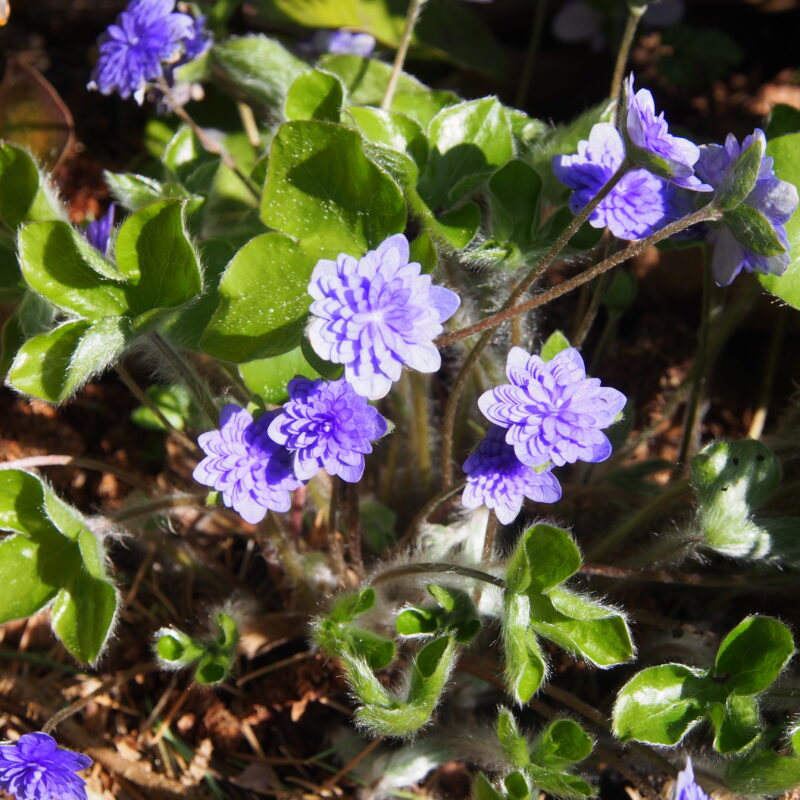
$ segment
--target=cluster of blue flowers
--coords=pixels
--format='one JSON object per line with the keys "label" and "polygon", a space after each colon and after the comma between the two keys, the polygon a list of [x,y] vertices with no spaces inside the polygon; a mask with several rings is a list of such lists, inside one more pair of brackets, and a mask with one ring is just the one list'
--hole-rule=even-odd
{"label": "cluster of blue flowers", "polygon": [[0,745],[0,788],[19,800],[87,800],[85,781],[74,773],[88,768],[92,762],[90,758],[82,754],[58,748],[55,740],[46,733],[37,732],[21,736],[16,743]]}
{"label": "cluster of blue flowers", "polygon": [[[285,511],[290,507],[290,493],[322,470],[353,483],[360,480],[373,442],[388,433],[388,421],[366,401],[384,398],[405,367],[426,373],[437,371],[442,361],[434,341],[459,305],[458,295],[434,283],[411,258],[407,237],[397,233],[359,259],[342,253],[336,260],[319,260],[309,282],[311,323],[308,330],[311,345],[321,358],[344,366],[344,379],[333,381],[295,377],[288,385],[289,399],[281,409],[267,412],[255,421],[247,411],[231,404],[223,409],[220,429],[202,434],[198,442],[206,454],[193,473],[197,481],[222,492],[222,501],[251,523],[261,521],[268,510]],[[526,496],[539,502],[555,502],[561,497],[561,488],[550,468],[579,460],[601,461],[612,451],[602,429],[612,424],[625,402],[624,394],[602,387],[597,379],[587,379],[580,355],[571,347],[547,363],[517,347],[509,353],[507,371],[510,382],[482,395],[478,406],[493,424],[485,438],[463,466],[468,476],[463,502],[468,509],[483,505],[493,509],[504,524],[514,521]]]}
{"label": "cluster of blue flowers", "polygon": [[138,103],[142,101],[147,84],[164,78],[171,82],[172,69],[198,57],[211,45],[211,37],[205,26],[205,17],[195,17],[175,11],[175,0],[132,0],[126,8],[101,36],[99,42],[99,58],[89,86],[107,95],[117,92],[123,98],[134,97]]}
{"label": "cluster of blue flowers", "polygon": [[[619,239],[636,240],[647,238],[657,230],[693,211],[698,194],[710,192],[721,187],[737,157],[755,142],[764,140],[764,133],[758,129],[740,145],[731,134],[724,146],[713,144],[698,146],[686,139],[670,135],[663,113],[656,115],[652,94],[644,89],[634,92],[632,74],[627,81],[627,102],[622,133],[609,123],[598,123],[591,129],[588,140],[579,142],[577,154],[555,156],[552,164],[555,175],[572,190],[569,206],[575,214],[583,209],[624,163],[634,164],[589,216],[592,227],[607,228]],[[711,267],[715,282],[726,286],[742,271],[783,275],[790,261],[788,252],[771,256],[756,252],[738,239],[735,231],[723,222],[710,224],[705,232],[714,248]],[[788,251],[785,225],[799,204],[796,186],[774,176],[771,158],[763,156],[757,182],[743,203],[765,215],[780,241]]]}

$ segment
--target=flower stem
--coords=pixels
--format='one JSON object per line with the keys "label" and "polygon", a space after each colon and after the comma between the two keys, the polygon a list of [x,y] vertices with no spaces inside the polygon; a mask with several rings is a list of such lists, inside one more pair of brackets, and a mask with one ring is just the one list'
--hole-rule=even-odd
{"label": "flower stem", "polygon": [[698,349],[695,361],[695,368],[687,407],[681,444],[677,461],[678,468],[681,469],[685,466],[694,442],[698,423],[698,410],[705,386],[709,348],[709,335],[713,284],[710,267],[706,252],[703,274],[703,285],[701,307],[701,314]]}
{"label": "flower stem", "polygon": [[559,284],[527,301],[507,308],[489,316],[478,322],[449,334],[442,335],[435,342],[439,348],[469,337],[477,333],[493,329],[517,316],[546,304],[580,287],[617,265],[637,255],[653,245],[687,228],[702,222],[718,219],[720,214],[713,206],[709,205],[674,222],[645,239],[633,242],[629,246],[572,278]]}
{"label": "flower stem", "polygon": [[419,562],[391,568],[377,575],[370,581],[370,585],[374,586],[406,577],[430,574],[443,574],[457,575],[491,584],[505,590],[505,584],[503,579],[480,570],[456,564],[441,562]]}
{"label": "flower stem", "polygon": [[[619,49],[612,78],[609,95],[612,100],[620,97],[624,74],[638,24],[646,9],[646,5],[640,6],[630,6],[628,16]],[[612,124],[616,124],[619,109],[617,104],[612,113]]]}
{"label": "flower stem", "polygon": [[150,336],[151,340],[158,350],[181,377],[195,396],[201,409],[206,414],[213,427],[217,425],[219,413],[215,402],[203,380],[191,366],[189,361],[178,353],[162,335],[156,331],[151,331]]}
{"label": "flower stem", "polygon": [[453,495],[462,490],[465,485],[465,480],[441,491],[428,501],[420,510],[414,518],[402,537],[394,548],[395,552],[400,552],[412,542],[422,524],[427,521],[427,519],[436,508]]}
{"label": "flower stem", "polygon": [[169,101],[172,111],[189,126],[204,149],[211,154],[219,156],[223,164],[231,170],[251,193],[257,201],[260,201],[261,193],[259,188],[250,177],[243,173],[233,158],[220,143],[210,136],[206,130],[196,122],[180,103],[175,99],[171,89],[165,80],[161,79],[158,85]]}
{"label": "flower stem", "polygon": [[132,519],[145,516],[162,511],[183,506],[202,505],[206,492],[201,493],[181,494],[162,498],[146,503],[128,508],[124,508],[108,516],[113,522],[121,522]]}
{"label": "flower stem", "polygon": [[688,480],[682,480],[664,488],[653,500],[631,515],[623,522],[607,534],[603,535],[595,545],[586,552],[585,561],[593,562],[610,551],[624,540],[629,534],[633,533],[653,517],[657,513],[669,507],[688,496],[691,490]]}
{"label": "flower stem", "polygon": [[536,57],[538,51],[546,13],[547,0],[537,0],[534,11],[532,25],[520,79],[517,89],[515,103],[518,108],[522,108],[527,100],[532,78]]}
{"label": "flower stem", "polygon": [[773,330],[773,334],[769,349],[757,406],[747,433],[747,437],[753,439],[759,439],[762,435],[767,416],[769,402],[780,353],[785,333],[788,314],[786,305],[777,310],[777,318]]}
{"label": "flower stem", "polygon": [[403,32],[397,50],[389,79],[380,106],[381,110],[390,110],[396,89],[403,67],[415,26],[420,12],[426,0],[410,0]]}
{"label": "flower stem", "polygon": [[182,443],[185,447],[196,453],[199,449],[195,442],[190,439],[184,432],[175,427],[146,393],[134,380],[130,374],[121,364],[116,364],[115,370],[122,381],[140,403],[152,412],[162,425]]}

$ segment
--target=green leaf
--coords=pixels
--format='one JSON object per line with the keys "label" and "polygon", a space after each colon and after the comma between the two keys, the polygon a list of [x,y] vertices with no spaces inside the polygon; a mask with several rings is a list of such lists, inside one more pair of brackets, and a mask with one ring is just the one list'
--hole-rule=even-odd
{"label": "green leaf", "polygon": [[625,617],[615,609],[573,593],[556,586],[540,597],[531,597],[531,625],[535,632],[555,642],[568,651],[580,655],[601,668],[630,661],[633,654],[633,645]]}
{"label": "green leaf", "polygon": [[260,35],[227,38],[211,48],[211,62],[221,70],[224,77],[254,100],[270,109],[281,109],[290,86],[297,76],[309,68],[306,64],[294,56],[276,40]]}
{"label": "green leaf", "polygon": [[734,695],[730,695],[724,703],[713,703],[709,709],[709,716],[715,731],[714,746],[717,751],[723,754],[739,752],[753,744],[761,732],[760,720],[757,706],[753,698]]}
{"label": "green leaf", "polygon": [[[18,239],[18,249],[22,273],[28,285],[35,291],[60,308],[89,320],[98,320],[104,317],[124,315],[128,309],[124,276],[91,247],[81,235],[64,221],[30,223],[21,227]],[[109,279],[115,272],[117,281]]]}
{"label": "green leaf", "polygon": [[231,661],[230,657],[223,654],[213,653],[208,653],[199,660],[193,676],[200,683],[204,685],[213,685],[219,683],[225,679],[229,673],[231,666]]}
{"label": "green leaf", "polygon": [[[356,0],[257,0],[255,6],[261,20],[278,29],[300,25],[312,28],[351,28],[370,33],[386,46],[396,49],[404,27],[407,5],[403,0],[384,0],[367,3]],[[412,42],[427,55],[450,59],[472,71],[479,71],[496,77],[504,72],[507,61],[505,53],[479,17],[455,0],[439,0],[424,9],[415,26]]]}
{"label": "green leaf", "polygon": [[766,256],[775,256],[784,254],[788,250],[780,240],[772,224],[764,214],[748,204],[742,204],[723,214],[723,222],[729,229],[733,235],[741,244],[759,254]]}
{"label": "green leaf", "polygon": [[581,727],[578,723],[568,719],[560,719],[549,724],[535,743],[532,753],[532,758],[538,764],[559,770],[581,761],[590,756],[593,746],[593,740]]}
{"label": "green leaf", "polygon": [[433,234],[446,240],[452,248],[463,249],[471,242],[477,233],[480,225],[480,210],[475,203],[469,202],[458,208],[445,213],[431,222],[430,227]]}
{"label": "green leaf", "polygon": [[540,353],[540,357],[546,362],[551,360],[560,352],[572,346],[566,336],[560,330],[556,330],[549,336],[542,346]]}
{"label": "green leaf", "polygon": [[21,392],[55,403],[60,403],[66,399],[89,378],[106,368],[124,349],[132,337],[128,321],[123,317],[108,317],[93,323],[81,320],[64,323],[48,333],[39,335],[29,340],[19,349],[9,371],[8,383]]}
{"label": "green leaf", "polygon": [[308,363],[300,345],[277,356],[247,362],[239,365],[239,373],[247,388],[254,394],[258,394],[268,403],[279,405],[288,399],[287,387],[290,380],[299,375],[313,379],[320,377],[320,373]]}
{"label": "green leaf", "polygon": [[519,772],[512,772],[504,778],[504,784],[509,800],[526,800],[531,796],[531,791],[525,776]]}
{"label": "green leaf", "polygon": [[362,134],[370,141],[410,156],[418,167],[424,167],[428,156],[428,141],[421,126],[409,116],[395,111],[385,111],[376,108],[351,106],[348,110],[351,117]]}
{"label": "green leaf", "polygon": [[774,106],[769,113],[766,125],[764,129],[768,142],[784,135],[800,132],[800,109],[790,105],[779,103]]}
{"label": "green leaf", "polygon": [[395,626],[398,634],[402,636],[410,636],[429,635],[435,633],[439,628],[439,622],[436,614],[433,610],[418,608],[411,608],[405,610],[398,615]]}
{"label": "green leaf", "polygon": [[107,581],[93,576],[83,569],[75,573],[56,597],[52,609],[52,623],[53,629],[70,653],[83,662],[94,663],[104,648],[111,631],[116,613],[118,599],[114,587]]}
{"label": "green leaf", "polygon": [[285,104],[285,117],[290,120],[322,120],[338,122],[342,112],[344,101],[344,87],[340,79],[331,73],[315,69],[299,74],[290,87]]}
{"label": "green leaf", "polygon": [[479,772],[473,784],[472,795],[472,800],[505,800],[505,796],[500,792],[496,790],[488,778],[484,773]]}
{"label": "green leaf", "polygon": [[752,695],[763,691],[771,685],[785,667],[795,651],[792,635],[788,628],[777,620],[764,616],[749,616],[737,625],[724,639],[718,651],[714,667],[715,681],[722,682],[727,690],[739,695]]}
{"label": "green leaf", "polygon": [[307,293],[308,281],[317,259],[290,238],[279,233],[269,233],[255,237],[240,249],[228,265],[220,284],[220,303],[201,340],[202,349],[214,356],[236,362],[250,361],[259,357],[279,355],[299,347],[311,299]]}
{"label": "green leaf", "polygon": [[703,672],[680,664],[666,664],[647,668],[633,676],[619,691],[612,716],[612,729],[615,736],[623,742],[632,739],[658,745],[676,745],[705,715],[705,703],[702,697],[704,687]]}
{"label": "green leaf", "polygon": [[332,607],[328,615],[328,619],[336,623],[347,623],[352,621],[359,615],[367,611],[373,607],[376,599],[376,594],[374,589],[369,588],[360,591],[346,594],[339,597]]}
{"label": "green leaf", "polygon": [[733,162],[729,167],[722,182],[714,194],[714,202],[716,206],[725,211],[733,210],[741,204],[754,188],[765,152],[765,140],[759,136],[754,136],[750,144]]}
{"label": "green leaf", "polygon": [[527,703],[539,688],[546,674],[546,666],[534,633],[530,627],[530,601],[526,596],[507,592],[504,596],[501,624],[504,652],[506,690],[519,705]]}
{"label": "green leaf", "polygon": [[535,586],[536,591],[546,590],[559,584],[571,577],[580,567],[582,561],[580,552],[569,534],[564,530],[549,525],[539,524],[524,533],[525,545],[530,566],[531,584]]}
{"label": "green leaf", "polygon": [[47,220],[66,220],[65,211],[55,198],[55,194],[30,154],[20,146],[6,142],[0,144],[0,220],[11,232],[24,222]]}
{"label": "green leaf", "polygon": [[0,528],[15,531],[14,535],[0,542],[0,621],[29,616],[54,600],[52,612],[53,629],[76,658],[86,662],[93,662],[102,650],[116,613],[118,595],[105,574],[103,546],[88,528],[82,516],[59,498],[35,476],[20,470],[0,470]]}
{"label": "green leaf", "polygon": [[[759,275],[758,279],[767,290],[795,308],[800,309],[800,207],[785,225],[789,244],[790,260],[787,270],[782,276],[770,275]],[[773,168],[777,177],[792,184],[800,190],[800,157],[798,153],[800,146],[800,133],[793,133],[770,140],[767,145],[766,154],[773,159]]]}
{"label": "green leaf", "polygon": [[727,786],[738,794],[749,796],[758,795],[774,796],[786,792],[800,785],[800,757],[780,755],[771,750],[754,748],[744,755],[727,761],[724,775]]}
{"label": "green leaf", "polygon": [[400,189],[391,178],[367,158],[363,151],[361,139],[357,132],[331,123],[314,121],[286,122],[278,131],[272,144],[260,216],[265,224],[298,239],[306,251],[320,257],[334,257],[342,252],[358,257],[378,245],[388,236],[405,228],[405,203]]}
{"label": "green leaf", "polygon": [[530,763],[529,744],[525,738],[520,732],[515,719],[511,711],[502,707],[498,714],[496,732],[506,758],[511,766],[517,769],[523,769]]}
{"label": "green leaf", "polygon": [[475,188],[498,167],[503,165],[513,157],[511,130],[505,109],[497,99],[491,97],[461,103],[444,109],[432,120],[428,134],[431,150],[427,165],[420,177],[419,192],[431,209],[446,209]]}
{"label": "green leaf", "polygon": [[132,173],[113,173],[109,171],[104,171],[104,178],[114,199],[125,208],[131,211],[136,211],[153,202],[160,199],[164,196],[164,187],[159,181],[145,176]]}
{"label": "green leaf", "polygon": [[138,316],[133,323],[140,330],[150,326],[167,310],[181,307],[196,297],[202,289],[202,281],[197,255],[187,235],[181,201],[170,199],[154,203],[132,214],[120,228],[115,249],[118,267],[127,278],[127,296],[131,313]]}
{"label": "green leaf", "polygon": [[531,232],[536,221],[541,187],[541,180],[535,171],[525,162],[513,159],[496,171],[489,180],[489,197],[491,212],[491,235],[499,241],[515,243],[520,249],[525,249],[531,243],[532,237]]}

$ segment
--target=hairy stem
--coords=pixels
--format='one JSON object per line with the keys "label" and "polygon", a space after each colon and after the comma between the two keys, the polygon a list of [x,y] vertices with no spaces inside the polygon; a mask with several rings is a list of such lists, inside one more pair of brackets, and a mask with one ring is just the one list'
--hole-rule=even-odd
{"label": "hairy stem", "polygon": [[464,488],[467,482],[463,481],[441,491],[424,504],[412,521],[408,528],[397,544],[394,549],[397,552],[401,551],[412,543],[419,529],[426,521],[433,511],[446,500]]}
{"label": "hairy stem", "polygon": [[747,437],[753,439],[759,439],[762,435],[767,416],[768,408],[779,357],[785,333],[788,315],[786,306],[782,306],[778,310],[768,354],[756,408],[747,433]]}
{"label": "hairy stem", "polygon": [[162,511],[183,506],[201,506],[207,493],[202,493],[191,493],[175,495],[158,499],[148,503],[122,509],[107,516],[115,522],[120,522],[150,515]]}
{"label": "hairy stem", "polygon": [[370,581],[370,585],[374,586],[402,578],[430,574],[445,574],[456,575],[488,583],[502,589],[506,587],[503,579],[480,570],[456,564],[441,562],[419,562],[391,568],[373,577]]}
{"label": "hairy stem", "polygon": [[685,419],[681,444],[677,461],[678,470],[684,469],[696,435],[696,429],[700,421],[697,418],[701,398],[704,392],[706,377],[709,348],[709,335],[711,311],[711,300],[713,287],[710,266],[706,255],[703,273],[703,285],[701,305],[701,314],[698,349],[695,361],[695,367]]}
{"label": "hairy stem", "polygon": [[410,0],[404,28],[394,60],[391,73],[380,106],[381,110],[390,110],[396,89],[419,14],[426,0]]}
{"label": "hairy stem", "polygon": [[531,31],[516,95],[515,103],[518,108],[522,108],[526,102],[531,84],[536,57],[538,51],[545,19],[547,6],[547,0],[537,0],[534,10]]}
{"label": "hairy stem", "polygon": [[165,95],[169,101],[173,113],[189,126],[204,149],[211,154],[219,156],[223,164],[233,172],[251,193],[258,202],[262,196],[259,188],[250,177],[243,173],[227,150],[208,133],[203,127],[199,125],[175,98],[170,87],[165,80],[161,79],[158,84],[159,88]]}
{"label": "hairy stem", "polygon": [[588,550],[585,557],[585,561],[594,561],[607,553],[622,542],[627,536],[636,531],[656,514],[660,512],[688,496],[690,492],[690,485],[686,479],[667,487],[662,491],[649,503],[631,515],[617,527],[605,535]]}
{"label": "hairy stem", "polygon": [[[645,5],[639,7],[631,5],[616,60],[609,93],[611,99],[618,99],[620,95],[626,67],[638,24],[646,9]],[[616,124],[617,118],[620,110],[617,105],[612,113],[612,124]]]}
{"label": "hairy stem", "polygon": [[711,204],[674,222],[645,239],[633,242],[629,246],[572,278],[561,283],[525,302],[513,306],[489,316],[478,322],[449,334],[442,335],[435,342],[439,348],[469,337],[477,333],[493,329],[517,316],[546,304],[580,287],[617,265],[637,255],[653,245],[693,225],[719,218],[720,212]]}
{"label": "hairy stem", "polygon": [[191,439],[182,431],[174,426],[140,386],[135,381],[130,374],[121,364],[117,364],[114,368],[122,381],[129,390],[140,403],[151,411],[165,428],[186,447],[192,451],[197,452],[199,448],[195,442]]}
{"label": "hairy stem", "polygon": [[151,331],[150,339],[159,351],[185,382],[194,395],[201,409],[206,415],[213,426],[217,425],[219,413],[217,407],[209,390],[205,383],[192,367],[189,361],[174,349],[170,343],[157,331]]}

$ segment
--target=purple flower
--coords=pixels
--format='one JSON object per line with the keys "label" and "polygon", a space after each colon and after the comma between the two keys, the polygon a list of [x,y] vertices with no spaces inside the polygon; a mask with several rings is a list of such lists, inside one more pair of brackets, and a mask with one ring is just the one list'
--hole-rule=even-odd
{"label": "purple flower", "polygon": [[634,77],[631,73],[628,78],[627,99],[626,129],[631,142],[634,146],[657,156],[666,161],[670,179],[678,186],[697,191],[712,191],[712,187],[702,182],[694,174],[694,167],[700,156],[700,148],[689,140],[669,134],[663,111],[656,117],[653,97],[649,90],[641,89],[634,94]]}
{"label": "purple flower", "polygon": [[691,758],[687,757],[686,766],[678,775],[673,800],[710,800],[703,790],[695,782]]}
{"label": "purple flower", "polygon": [[172,61],[179,53],[183,42],[193,37],[195,31],[192,17],[182,13],[173,13],[176,0],[133,0],[101,36],[99,46],[100,56],[89,86],[107,95],[117,91],[123,99],[132,95],[141,102],[146,82],[157,80],[163,76],[162,62]]}
{"label": "purple flower", "polygon": [[[664,180],[643,169],[636,169],[626,173],[609,194],[589,216],[589,224],[597,228],[608,227],[612,234],[621,239],[634,240],[645,238],[661,227],[680,216],[674,202],[675,190]],[[609,123],[600,123],[593,125],[588,140],[579,141],[577,154],[556,156],[553,160],[553,171],[558,179],[574,190],[570,200],[570,209],[577,214],[598,192],[622,164],[625,156],[624,144],[618,131]]]}
{"label": "purple flower", "polygon": [[388,422],[342,379],[334,381],[312,380],[297,376],[287,384],[290,398],[269,425],[269,435],[273,441],[294,452],[294,470],[297,477],[307,480],[324,468],[331,476],[338,475],[347,482],[356,483],[364,472],[364,454],[372,452],[371,442],[383,436],[388,430]]}
{"label": "purple flower", "polygon": [[113,229],[116,207],[112,202],[106,213],[88,224],[83,231],[83,235],[92,246],[104,255],[108,255],[110,243],[111,233]]}
{"label": "purple flower", "polygon": [[[780,275],[785,272],[790,262],[789,252],[773,256],[766,256],[750,249],[738,241],[724,223],[709,234],[709,239],[714,245],[711,267],[715,281],[722,286],[730,284],[742,269],[751,272]],[[773,170],[773,158],[764,156],[762,159],[758,176],[754,186],[743,202],[761,212],[771,224],[779,240],[788,251],[789,245],[785,227],[798,205],[798,192],[793,184],[777,178]],[[729,134],[724,145],[703,145],[700,149],[700,158],[697,165],[697,173],[715,188],[722,184],[729,168],[739,155],[758,139],[764,141],[764,134],[759,128],[746,137],[740,146],[734,135]]]}
{"label": "purple flower", "polygon": [[85,755],[58,748],[55,740],[46,733],[36,732],[21,736],[15,744],[0,746],[0,787],[19,800],[86,800],[87,796],[84,780],[74,773],[89,767],[93,761]]}
{"label": "purple flower", "polygon": [[182,64],[188,62],[197,58],[207,51],[211,45],[213,40],[212,33],[205,28],[206,19],[206,15],[201,15],[196,18],[192,19],[192,26],[190,34],[183,39],[183,55],[181,59]]}
{"label": "purple flower", "polygon": [[317,32],[314,37],[313,46],[317,51],[335,54],[350,54],[366,58],[370,57],[374,51],[376,44],[375,37],[368,33],[341,29],[332,31],[328,30],[322,30]]}
{"label": "purple flower", "polygon": [[468,476],[462,499],[463,506],[472,509],[484,505],[494,510],[499,521],[504,524],[510,524],[519,514],[525,496],[539,503],[553,503],[561,498],[561,487],[557,480],[548,469],[542,473],[518,460],[513,447],[505,442],[506,430],[493,424],[475,451],[464,462],[463,469]]}
{"label": "purple flower", "polygon": [[264,414],[255,421],[249,412],[233,404],[228,404],[222,410],[220,417],[220,429],[201,434],[197,442],[207,455],[196,467],[193,474],[195,480],[222,492],[224,504],[238,512],[246,522],[255,523],[261,521],[269,510],[283,512],[289,510],[291,503],[290,492],[304,484],[294,474],[292,468],[292,454],[271,439],[267,432],[270,424],[281,411],[275,410]]}
{"label": "purple flower", "polygon": [[601,387],[599,379],[586,378],[584,364],[578,351],[573,348],[564,349],[548,362],[515,346],[508,354],[506,373],[511,382],[484,393],[478,401],[481,411],[491,422],[506,429],[506,442],[514,447],[517,458],[528,466],[537,467],[550,461],[559,466],[577,461],[598,462],[610,456],[611,444],[601,430],[612,424],[626,402],[625,396],[615,389]]}
{"label": "purple flower", "polygon": [[442,325],[458,308],[460,301],[457,295],[448,289],[433,285],[429,275],[421,274],[420,263],[409,262],[409,245],[405,235],[397,234],[386,239],[381,245],[358,260],[342,253],[335,261],[323,259],[317,262],[307,290],[314,299],[309,309],[314,318],[308,333],[313,349],[321,358],[345,366],[345,377],[358,394],[373,400],[384,397],[401,374],[402,364],[424,373],[437,372],[442,360],[433,339],[443,331]]}

